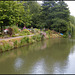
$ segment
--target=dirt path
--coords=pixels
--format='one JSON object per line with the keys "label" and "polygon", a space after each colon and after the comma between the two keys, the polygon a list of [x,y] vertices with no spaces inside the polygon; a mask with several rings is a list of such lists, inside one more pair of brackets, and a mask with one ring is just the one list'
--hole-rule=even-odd
{"label": "dirt path", "polygon": [[12,37],[7,38],[3,39],[0,39],[0,41],[5,40],[9,40],[17,38],[27,37],[32,36],[35,34],[32,35],[28,35],[24,36]]}

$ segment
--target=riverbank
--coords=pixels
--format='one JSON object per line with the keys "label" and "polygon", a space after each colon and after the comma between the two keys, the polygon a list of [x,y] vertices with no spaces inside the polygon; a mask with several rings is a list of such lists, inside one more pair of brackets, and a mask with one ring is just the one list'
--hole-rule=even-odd
{"label": "riverbank", "polygon": [[0,53],[3,52],[11,50],[17,48],[27,45],[31,44],[35,42],[36,42],[47,39],[54,38],[61,38],[61,35],[52,33],[53,34],[48,34],[44,35],[43,33],[39,34],[40,33],[36,34],[28,35],[24,36],[12,37],[11,37],[3,39],[0,39]]}

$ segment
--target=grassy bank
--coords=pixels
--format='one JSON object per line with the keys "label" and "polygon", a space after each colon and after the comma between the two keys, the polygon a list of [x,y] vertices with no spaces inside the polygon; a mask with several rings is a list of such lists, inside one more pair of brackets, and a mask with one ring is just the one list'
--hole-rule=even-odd
{"label": "grassy bank", "polygon": [[0,41],[0,52],[8,51],[12,49],[13,49],[24,46],[29,44],[43,40],[44,38],[42,35],[38,34],[35,35],[27,37],[16,38],[14,39],[4,41],[6,40],[4,40]]}
{"label": "grassy bank", "polygon": [[[41,31],[37,29],[36,28],[34,32],[32,29],[33,33],[31,33],[35,35],[31,36],[27,37],[28,36],[24,37],[21,37],[17,38],[19,37],[12,39],[8,38],[7,40],[0,40],[0,53],[3,52],[7,51],[21,47],[27,45],[31,44],[35,42],[41,41],[46,39],[55,38],[60,38],[62,36],[60,34],[53,31],[48,30],[46,31]],[[26,33],[30,34],[28,30],[25,30],[21,32],[24,32],[20,34],[24,35],[24,33]]]}

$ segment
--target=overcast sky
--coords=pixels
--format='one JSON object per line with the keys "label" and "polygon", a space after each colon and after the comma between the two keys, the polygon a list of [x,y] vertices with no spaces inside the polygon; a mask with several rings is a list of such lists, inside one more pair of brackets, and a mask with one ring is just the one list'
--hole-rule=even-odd
{"label": "overcast sky", "polygon": [[75,1],[65,1],[66,4],[67,2],[70,12],[71,15],[75,16]]}
{"label": "overcast sky", "polygon": [[[67,2],[70,12],[71,15],[75,16],[75,1],[65,1],[66,4]],[[37,1],[41,4],[43,2],[41,1]]]}

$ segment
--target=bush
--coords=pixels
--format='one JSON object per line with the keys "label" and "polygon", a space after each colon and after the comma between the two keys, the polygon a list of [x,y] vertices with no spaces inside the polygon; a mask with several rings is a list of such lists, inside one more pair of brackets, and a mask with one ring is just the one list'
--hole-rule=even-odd
{"label": "bush", "polygon": [[33,43],[34,41],[32,38],[32,37],[29,39],[29,43]]}
{"label": "bush", "polygon": [[41,33],[40,32],[41,36],[41,40],[45,40],[44,39],[45,36]]}
{"label": "bush", "polygon": [[22,32],[18,35],[22,36],[26,35],[30,35],[30,31],[26,29],[22,30],[24,31],[20,31]]}
{"label": "bush", "polygon": [[28,34],[19,33],[19,36],[23,36]]}
{"label": "bush", "polygon": [[42,37],[41,35],[35,35],[31,37],[33,38],[31,39],[38,41],[40,41]]}
{"label": "bush", "polygon": [[13,33],[15,34],[20,32],[19,28],[16,26],[11,26],[12,30],[13,28]]}
{"label": "bush", "polygon": [[63,38],[67,38],[67,35],[62,35]]}
{"label": "bush", "polygon": [[34,30],[32,26],[31,28],[31,32],[34,33]]}
{"label": "bush", "polygon": [[26,42],[29,43],[29,37],[27,37]]}
{"label": "bush", "polygon": [[3,45],[0,45],[0,50],[3,51],[9,50],[13,48],[12,47],[8,42],[4,41],[2,41]]}
{"label": "bush", "polygon": [[42,35],[37,35],[37,39],[35,40],[40,41],[42,39],[41,36]]}
{"label": "bush", "polygon": [[20,46],[26,45],[25,44],[30,42],[29,37],[25,37],[23,38],[22,38],[20,42]]}
{"label": "bush", "polygon": [[2,44],[2,51],[5,51],[5,48]]}
{"label": "bush", "polygon": [[49,30],[47,30],[46,33],[47,34],[49,35],[51,31]]}
{"label": "bush", "polygon": [[4,45],[5,50],[9,50],[13,47],[12,46],[11,47],[8,43]]}
{"label": "bush", "polygon": [[12,37],[16,37],[20,35],[14,35],[16,34],[12,35]]}
{"label": "bush", "polygon": [[37,33],[41,30],[36,28],[33,30]]}
{"label": "bush", "polygon": [[18,46],[18,41],[16,39],[14,42],[14,48],[17,48]]}
{"label": "bush", "polygon": [[25,45],[26,41],[27,38],[25,37],[21,39],[20,44],[21,46]]}
{"label": "bush", "polygon": [[31,39],[36,40],[37,38],[37,36],[35,35],[31,37],[33,38]]}

